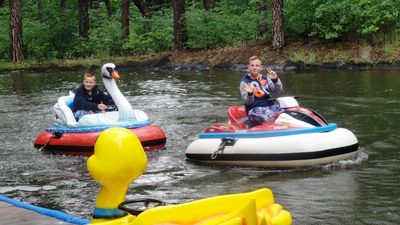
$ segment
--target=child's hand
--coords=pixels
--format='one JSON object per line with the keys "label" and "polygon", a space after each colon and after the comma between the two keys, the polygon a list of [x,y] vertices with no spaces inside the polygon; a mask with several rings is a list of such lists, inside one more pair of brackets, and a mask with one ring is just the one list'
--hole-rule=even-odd
{"label": "child's hand", "polygon": [[271,79],[277,79],[278,77],[276,72],[274,71],[269,67],[266,68],[268,75],[268,77]]}
{"label": "child's hand", "polygon": [[251,93],[253,93],[254,87],[249,84],[244,84],[243,88],[246,92]]}
{"label": "child's hand", "polygon": [[107,107],[105,104],[101,103],[99,104],[98,105],[98,109],[102,111],[105,111]]}

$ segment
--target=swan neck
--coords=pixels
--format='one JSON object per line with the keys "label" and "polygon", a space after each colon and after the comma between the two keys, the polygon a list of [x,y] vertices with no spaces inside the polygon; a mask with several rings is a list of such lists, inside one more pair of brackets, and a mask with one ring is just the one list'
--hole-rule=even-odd
{"label": "swan neck", "polygon": [[108,92],[111,96],[115,103],[118,108],[119,114],[119,119],[134,118],[134,114],[133,110],[131,106],[125,97],[121,92],[118,87],[114,79],[109,79],[103,78],[103,82]]}

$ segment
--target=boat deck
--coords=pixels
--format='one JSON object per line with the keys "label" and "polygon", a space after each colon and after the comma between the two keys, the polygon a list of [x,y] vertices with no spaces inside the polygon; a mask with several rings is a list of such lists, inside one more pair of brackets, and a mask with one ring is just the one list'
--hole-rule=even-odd
{"label": "boat deck", "polygon": [[11,225],[9,224],[16,225],[76,225],[76,223],[70,223],[57,218],[42,214],[33,210],[28,209],[15,206],[15,205],[2,201],[0,201],[0,225]]}

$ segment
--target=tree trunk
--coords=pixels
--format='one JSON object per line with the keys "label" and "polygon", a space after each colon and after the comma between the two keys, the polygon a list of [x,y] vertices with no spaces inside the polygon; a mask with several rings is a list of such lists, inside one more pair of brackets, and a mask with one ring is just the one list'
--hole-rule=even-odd
{"label": "tree trunk", "polygon": [[78,0],[79,14],[79,35],[83,38],[87,39],[89,35],[89,24],[88,5],[88,1],[86,0]]}
{"label": "tree trunk", "polygon": [[146,15],[146,8],[142,0],[135,0],[133,1],[135,5],[138,9],[139,11],[142,15],[144,18]]}
{"label": "tree trunk", "polygon": [[273,32],[272,49],[275,50],[280,50],[284,47],[285,43],[284,36],[284,28],[283,7],[283,0],[272,0],[272,14]]}
{"label": "tree trunk", "polygon": [[215,2],[215,0],[203,0],[203,5],[205,10],[208,11],[214,8]]}
{"label": "tree trunk", "polygon": [[178,50],[183,50],[185,47],[185,43],[187,39],[187,34],[185,18],[185,1],[183,0],[173,0],[174,8],[173,7],[174,33],[174,49],[180,51]]}
{"label": "tree trunk", "polygon": [[10,16],[10,29],[9,33],[10,41],[11,60],[15,63],[21,61],[23,58],[23,52],[22,31],[22,9],[21,0],[9,0]]}
{"label": "tree trunk", "polygon": [[121,3],[121,18],[122,32],[122,36],[125,41],[127,41],[129,38],[129,4],[129,0],[122,0]]}
{"label": "tree trunk", "polygon": [[110,0],[104,0],[105,6],[107,10],[108,17],[111,18],[112,14],[112,11],[111,4]]}
{"label": "tree trunk", "polygon": [[38,20],[41,22],[43,22],[43,0],[37,0],[38,12]]}
{"label": "tree trunk", "polygon": [[66,7],[66,1],[68,0],[60,0],[60,11],[63,12],[64,12],[64,11]]}
{"label": "tree trunk", "polygon": [[134,0],[134,3],[136,7],[137,7],[144,19],[145,31],[146,32],[150,32],[152,24],[151,23],[152,13],[150,10],[148,5],[144,4],[145,3],[141,0]]}
{"label": "tree trunk", "polygon": [[92,8],[97,10],[99,7],[99,0],[92,0],[91,4],[92,2],[91,6],[92,4]]}

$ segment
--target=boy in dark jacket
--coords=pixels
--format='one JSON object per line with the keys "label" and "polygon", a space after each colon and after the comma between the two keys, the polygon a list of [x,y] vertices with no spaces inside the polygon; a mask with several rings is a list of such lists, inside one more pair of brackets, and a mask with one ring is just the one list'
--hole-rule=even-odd
{"label": "boy in dark jacket", "polygon": [[276,113],[280,112],[281,110],[278,104],[275,104],[267,99],[271,98],[270,93],[278,93],[282,91],[282,84],[275,71],[268,67],[267,69],[267,75],[262,75],[261,71],[263,67],[262,63],[259,57],[255,56],[249,57],[248,72],[243,77],[240,84],[240,90],[241,96],[244,102],[245,108],[248,115],[249,120],[254,124],[260,124],[267,121],[272,121],[275,117]]}
{"label": "boy in dark jacket", "polygon": [[72,111],[77,122],[81,117],[87,114],[99,113],[100,112],[105,112],[107,105],[111,105],[115,104],[111,97],[112,96],[107,95],[97,87],[96,82],[96,75],[89,73],[85,73],[84,78],[82,84],[77,91],[74,98]]}

